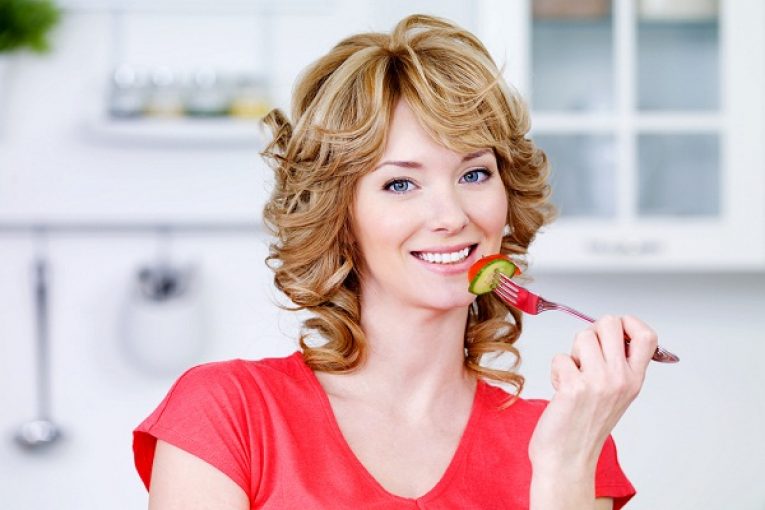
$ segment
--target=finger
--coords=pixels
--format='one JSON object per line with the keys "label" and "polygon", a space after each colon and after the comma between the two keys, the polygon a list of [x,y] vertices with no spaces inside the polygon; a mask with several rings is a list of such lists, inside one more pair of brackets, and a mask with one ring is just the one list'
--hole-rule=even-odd
{"label": "finger", "polygon": [[622,318],[625,332],[630,339],[629,355],[627,359],[630,366],[634,371],[643,373],[645,370],[658,345],[658,340],[656,332],[643,322],[636,317],[627,315]]}
{"label": "finger", "polygon": [[580,375],[580,373],[574,360],[571,356],[559,353],[554,356],[551,365],[551,382],[556,392],[563,386],[569,384],[572,380]]}
{"label": "finger", "polygon": [[627,362],[626,357],[624,332],[622,321],[619,317],[612,315],[605,315],[594,323],[606,363],[625,366]]}
{"label": "finger", "polygon": [[605,361],[600,343],[595,329],[591,327],[581,331],[576,335],[571,356],[577,361],[581,371],[595,372],[603,370],[605,365]]}

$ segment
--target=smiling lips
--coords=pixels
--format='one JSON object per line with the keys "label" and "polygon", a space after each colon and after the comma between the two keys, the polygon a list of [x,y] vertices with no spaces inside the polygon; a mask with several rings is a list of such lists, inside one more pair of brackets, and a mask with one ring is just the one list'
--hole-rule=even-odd
{"label": "smiling lips", "polygon": [[412,252],[413,255],[422,260],[430,263],[443,264],[456,264],[465,260],[470,254],[476,244],[473,244],[456,250],[446,251],[432,251]]}

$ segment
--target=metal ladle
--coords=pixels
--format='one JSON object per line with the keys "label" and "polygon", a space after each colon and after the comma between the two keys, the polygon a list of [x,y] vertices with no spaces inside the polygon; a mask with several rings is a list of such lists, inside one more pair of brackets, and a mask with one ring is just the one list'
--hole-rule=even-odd
{"label": "metal ladle", "polygon": [[36,366],[38,407],[37,418],[21,425],[17,431],[15,439],[20,446],[26,449],[39,449],[56,441],[61,435],[61,430],[52,420],[50,414],[50,383],[48,325],[48,272],[47,261],[42,255],[38,255],[34,267],[35,302],[37,347]]}

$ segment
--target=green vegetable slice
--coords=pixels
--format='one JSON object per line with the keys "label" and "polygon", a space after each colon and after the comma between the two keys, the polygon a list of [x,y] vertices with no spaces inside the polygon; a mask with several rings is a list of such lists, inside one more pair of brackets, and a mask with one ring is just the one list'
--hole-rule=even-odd
{"label": "green vegetable slice", "polygon": [[485,266],[481,268],[470,282],[468,290],[472,293],[478,295],[489,293],[497,286],[497,280],[494,275],[499,272],[508,276],[513,277],[517,273],[515,264],[504,258],[499,258],[489,261]]}

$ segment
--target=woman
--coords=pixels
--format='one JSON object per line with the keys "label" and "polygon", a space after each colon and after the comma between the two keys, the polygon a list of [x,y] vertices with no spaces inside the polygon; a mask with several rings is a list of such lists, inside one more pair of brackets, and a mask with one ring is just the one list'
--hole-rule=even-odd
{"label": "woman", "polygon": [[[292,124],[276,109],[265,118],[275,137],[264,153],[276,171],[276,187],[263,215],[276,236],[267,260],[275,273],[275,285],[301,309],[311,312],[300,340],[301,350],[285,358],[215,362],[194,367],[180,377],[158,408],[135,431],[134,448],[137,468],[150,492],[150,508],[483,508],[542,509],[621,508],[636,492],[619,467],[610,432],[638,393],[657,340],[655,333],[637,318],[606,316],[577,335],[570,355],[557,354],[552,363],[553,399],[548,401],[521,399],[523,377],[514,371],[521,360],[514,344],[521,332],[521,313],[505,308],[493,295],[475,296],[467,291],[466,269],[482,255],[505,252],[521,262],[537,230],[552,218],[545,155],[527,139],[528,116],[522,101],[508,89],[485,48],[473,35],[442,19],[417,15],[404,18],[390,34],[368,33],[346,38],[306,70],[294,91]],[[480,365],[483,354],[511,355],[516,362],[508,369]],[[627,357],[622,340],[625,332],[633,339]],[[513,387],[512,395],[489,381]]]}

